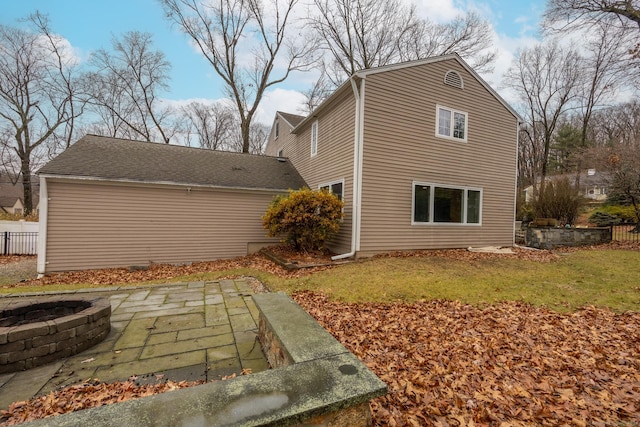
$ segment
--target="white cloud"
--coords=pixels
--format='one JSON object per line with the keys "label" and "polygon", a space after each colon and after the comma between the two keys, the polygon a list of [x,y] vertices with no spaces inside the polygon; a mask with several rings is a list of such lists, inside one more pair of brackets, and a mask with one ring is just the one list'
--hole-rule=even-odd
{"label": "white cloud", "polygon": [[301,92],[294,90],[277,88],[266,92],[258,109],[256,116],[256,120],[269,126],[270,126],[275,116],[276,111],[281,111],[296,114],[305,115],[301,111],[305,101],[305,97]]}
{"label": "white cloud", "polygon": [[[290,89],[277,88],[266,92],[254,117],[255,121],[270,126],[275,116],[276,111],[281,111],[291,113],[304,115],[301,111],[305,101],[305,97],[301,92]],[[231,101],[226,98],[210,99],[212,98],[191,98],[178,100],[168,99],[162,99],[161,104],[179,109],[194,101],[209,105],[222,104],[226,104],[233,107]]]}
{"label": "white cloud", "polygon": [[417,0],[415,3],[417,12],[420,17],[426,18],[433,22],[442,23],[450,21],[459,15],[465,12],[455,6],[453,0]]}

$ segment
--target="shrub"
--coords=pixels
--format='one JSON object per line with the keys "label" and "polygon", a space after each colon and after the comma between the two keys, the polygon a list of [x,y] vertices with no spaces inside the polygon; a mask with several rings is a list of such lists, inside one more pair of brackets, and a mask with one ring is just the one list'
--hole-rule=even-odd
{"label": "shrub", "polygon": [[3,212],[0,212],[0,220],[14,221],[23,220],[31,222],[38,222],[39,218],[38,214],[34,211],[32,211],[29,215],[25,216],[22,214],[15,214]]}
{"label": "shrub", "polygon": [[299,250],[310,251],[322,249],[326,241],[337,234],[343,214],[342,209],[344,204],[337,196],[325,190],[317,190],[304,189],[295,191],[291,191],[285,196],[276,196],[262,218],[263,227],[268,231],[268,236],[272,237],[284,235],[283,241],[293,244],[295,248]]}
{"label": "shrub", "polygon": [[554,218],[565,224],[572,224],[578,216],[580,208],[584,205],[584,200],[566,176],[554,182],[550,182],[545,185],[541,192],[538,193],[533,203],[533,207],[537,218]]}
{"label": "shrub", "polygon": [[635,222],[635,211],[633,206],[607,205],[599,208],[590,215],[589,221],[599,226],[606,226],[624,223],[630,223]]}
{"label": "shrub", "polygon": [[618,217],[605,212],[600,211],[596,211],[589,216],[589,222],[601,227],[604,226],[608,226],[620,224],[623,221]]}

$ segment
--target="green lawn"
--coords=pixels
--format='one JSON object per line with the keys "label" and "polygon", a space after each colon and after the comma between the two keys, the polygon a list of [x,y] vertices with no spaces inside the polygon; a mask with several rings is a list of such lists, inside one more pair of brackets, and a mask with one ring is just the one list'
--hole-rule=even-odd
{"label": "green lawn", "polygon": [[617,312],[629,311],[640,311],[640,252],[616,250],[573,251],[552,264],[520,260],[498,259],[479,261],[459,261],[435,257],[405,258],[382,258],[346,265],[299,279],[282,279],[271,276],[262,278],[272,290],[290,292],[305,289],[320,291],[344,302],[389,302],[394,301],[411,302],[422,299],[448,299],[476,305],[482,305],[505,300],[518,300],[562,311],[572,310],[587,305],[608,307]]}
{"label": "green lawn", "polygon": [[[586,305],[607,307],[617,312],[640,311],[640,251],[608,250],[586,250],[566,254],[557,261],[548,263],[511,259],[461,261],[438,257],[377,258],[347,264],[299,278],[282,278],[263,271],[246,268],[162,279],[147,283],[164,283],[191,280],[212,280],[232,276],[255,276],[272,290],[290,293],[299,290],[320,291],[335,299],[346,302],[412,302],[423,299],[447,299],[480,306],[506,300],[515,300],[548,307],[560,311],[571,311]],[[76,289],[87,287],[104,287],[104,285],[69,284],[43,287],[32,286],[0,289],[0,293],[31,292],[46,290]]]}

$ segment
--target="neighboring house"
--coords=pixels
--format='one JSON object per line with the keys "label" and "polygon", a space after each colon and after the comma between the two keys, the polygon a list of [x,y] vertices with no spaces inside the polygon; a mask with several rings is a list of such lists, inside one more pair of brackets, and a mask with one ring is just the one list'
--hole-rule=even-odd
{"label": "neighboring house", "polygon": [[87,135],[39,170],[41,195],[40,232],[38,255],[38,273],[111,267],[142,266],[152,263],[183,263],[241,256],[263,245],[276,243],[277,239],[267,238],[260,220],[274,196],[305,186],[304,181],[289,161],[272,157],[215,151]]}
{"label": "neighboring house", "polygon": [[339,195],[345,202],[345,217],[339,234],[330,247],[342,257],[365,256],[385,251],[478,246],[511,246],[514,241],[514,223],[518,126],[521,119],[513,109],[456,54],[359,71],[306,118],[278,112],[274,121],[266,151],[268,155],[287,156],[311,188],[325,188]]}
{"label": "neighboring house", "polygon": [[[23,186],[20,178],[15,184],[6,177],[0,177],[0,212],[12,214],[24,214],[23,190]],[[38,180],[36,177],[32,177],[33,196],[33,210],[37,212],[38,210],[39,197],[38,190]]]}
{"label": "neighboring house", "polygon": [[[605,172],[599,172],[594,169],[587,169],[589,170],[580,173],[580,195],[594,203],[606,202],[608,191],[609,174]],[[554,175],[546,178],[546,182],[553,182],[567,176],[571,183],[575,183],[576,178],[576,174],[560,175]],[[529,186],[524,189],[525,197],[525,202],[529,203],[533,200],[535,191],[534,186]]]}

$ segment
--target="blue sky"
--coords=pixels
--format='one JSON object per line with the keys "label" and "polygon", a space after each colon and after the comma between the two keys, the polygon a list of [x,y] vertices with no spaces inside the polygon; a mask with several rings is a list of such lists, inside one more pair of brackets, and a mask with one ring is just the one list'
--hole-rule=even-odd
{"label": "blue sky", "polygon": [[[162,95],[169,100],[178,101],[197,98],[217,99],[222,97],[221,83],[210,66],[188,43],[188,39],[166,20],[157,0],[0,0],[0,24],[18,26],[23,25],[16,21],[37,10],[49,15],[52,29],[70,42],[77,54],[85,60],[92,51],[101,48],[109,48],[112,37],[133,30],[153,33],[155,47],[163,51],[172,65],[171,91]],[[423,0],[415,2],[419,13],[435,21],[446,21],[461,11],[472,9],[479,11],[493,26],[496,34],[496,44],[499,54],[495,72],[485,77],[494,87],[498,86],[501,74],[508,68],[514,53],[520,47],[532,44],[537,39],[537,25],[546,0]],[[306,89],[313,77],[297,74],[268,94],[259,115],[261,121],[269,124],[276,109],[295,112],[296,102],[302,98],[295,92]]]}

